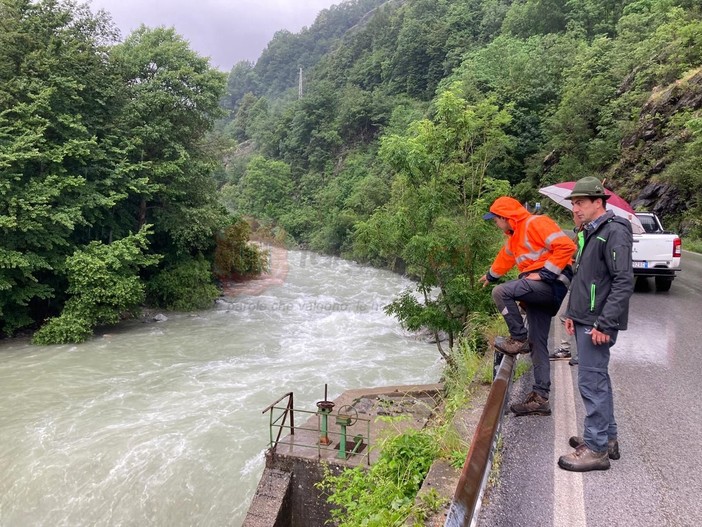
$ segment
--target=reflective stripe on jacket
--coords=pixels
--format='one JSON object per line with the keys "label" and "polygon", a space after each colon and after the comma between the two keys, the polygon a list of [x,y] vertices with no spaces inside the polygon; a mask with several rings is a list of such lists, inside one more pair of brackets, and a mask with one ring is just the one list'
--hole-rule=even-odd
{"label": "reflective stripe on jacket", "polygon": [[490,212],[507,219],[513,233],[507,237],[504,245],[496,257],[490,269],[490,274],[497,279],[510,271],[516,265],[520,273],[545,269],[558,276],[567,265],[571,263],[576,247],[572,240],[565,234],[555,222],[547,216],[530,214],[517,200],[509,197],[499,197],[490,208]]}

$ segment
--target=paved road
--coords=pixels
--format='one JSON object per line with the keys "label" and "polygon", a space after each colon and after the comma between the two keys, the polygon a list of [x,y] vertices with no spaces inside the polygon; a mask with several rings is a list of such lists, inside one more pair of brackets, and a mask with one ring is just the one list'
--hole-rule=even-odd
{"label": "paved road", "polygon": [[[559,456],[570,451],[566,441],[570,435],[581,432],[583,409],[577,387],[577,370],[565,361],[552,362],[552,417],[516,417],[506,414],[503,424],[503,449],[498,484],[487,491],[478,522],[480,526],[558,527],[641,526],[702,527],[702,299],[702,256],[686,252],[683,256],[683,270],[668,293],[656,293],[651,279],[648,287],[637,287],[631,303],[629,330],[621,333],[617,345],[613,348],[610,370],[615,391],[615,414],[618,422],[621,459],[613,462],[611,470],[581,474],[563,471],[555,465]],[[511,397],[513,402],[530,390],[532,379],[526,375],[513,386]],[[552,339],[559,339],[560,328],[555,328]]]}

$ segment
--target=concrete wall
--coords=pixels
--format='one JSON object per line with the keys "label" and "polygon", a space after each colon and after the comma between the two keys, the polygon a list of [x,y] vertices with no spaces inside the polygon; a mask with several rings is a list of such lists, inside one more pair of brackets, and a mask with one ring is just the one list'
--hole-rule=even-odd
{"label": "concrete wall", "polygon": [[[329,527],[325,522],[330,516],[330,508],[320,490],[314,486],[324,478],[324,467],[319,461],[277,454],[269,450],[266,454],[266,467],[242,527]],[[341,466],[331,463],[329,467],[336,475],[342,470]]]}
{"label": "concrete wall", "polygon": [[255,494],[242,527],[289,527],[292,483],[292,473],[281,471],[275,469],[265,468],[256,490]]}

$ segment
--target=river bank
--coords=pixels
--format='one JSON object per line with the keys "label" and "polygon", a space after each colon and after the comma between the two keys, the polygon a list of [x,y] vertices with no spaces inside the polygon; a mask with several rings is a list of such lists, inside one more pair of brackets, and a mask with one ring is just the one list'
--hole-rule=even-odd
{"label": "river bank", "polygon": [[283,285],[287,277],[289,269],[288,254],[288,250],[282,247],[256,242],[261,248],[268,251],[269,256],[267,272],[257,276],[238,281],[230,280],[222,283],[222,292],[224,297],[253,296],[258,296],[271,287]]}

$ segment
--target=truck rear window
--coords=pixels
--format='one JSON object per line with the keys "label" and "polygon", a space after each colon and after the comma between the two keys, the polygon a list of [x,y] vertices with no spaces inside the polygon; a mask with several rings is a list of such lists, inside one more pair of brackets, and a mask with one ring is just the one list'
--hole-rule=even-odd
{"label": "truck rear window", "polygon": [[655,219],[651,216],[638,216],[639,220],[640,220],[645,232],[648,233],[652,233],[663,232],[659,228],[658,224]]}

